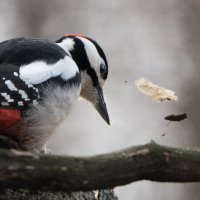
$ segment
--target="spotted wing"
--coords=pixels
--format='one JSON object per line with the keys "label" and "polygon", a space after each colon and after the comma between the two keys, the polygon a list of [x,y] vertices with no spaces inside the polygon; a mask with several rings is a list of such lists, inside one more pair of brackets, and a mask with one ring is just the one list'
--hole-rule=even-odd
{"label": "spotted wing", "polygon": [[59,82],[60,85],[66,84],[66,81],[73,84],[77,83],[80,84],[80,74],[77,67],[75,63],[72,59],[68,57],[67,53],[60,47],[56,44],[50,41],[41,39],[21,38],[17,38],[9,40],[0,43],[0,107],[17,108],[22,108],[28,104],[37,102],[40,98],[40,87],[46,85],[44,84],[49,84],[49,81]]}
{"label": "spotted wing", "polygon": [[21,79],[19,75],[19,67],[15,65],[7,64],[1,64],[0,67],[0,107],[7,108],[22,108],[27,105],[31,103],[37,103],[40,97],[39,96],[39,92],[37,87]]}

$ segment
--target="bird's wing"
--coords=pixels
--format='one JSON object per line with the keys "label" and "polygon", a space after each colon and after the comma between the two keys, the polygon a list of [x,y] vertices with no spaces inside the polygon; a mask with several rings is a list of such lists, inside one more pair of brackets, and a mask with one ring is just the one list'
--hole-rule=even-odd
{"label": "bird's wing", "polygon": [[[77,73],[80,76],[78,69],[74,61],[68,56],[64,50],[57,45],[51,42],[45,40],[35,39],[18,38],[0,43],[0,107],[15,108],[21,108],[31,103],[36,103],[40,98],[40,93],[39,89],[41,85],[50,80],[54,80],[58,81],[66,83],[66,81],[76,79],[77,83]],[[78,82],[80,85],[80,79],[79,77]]]}
{"label": "bird's wing", "polygon": [[15,65],[7,64],[1,64],[0,67],[0,107],[7,108],[22,108],[30,103],[37,103],[40,97],[39,96],[39,91],[37,87],[29,82],[20,78],[19,69],[19,67]]}

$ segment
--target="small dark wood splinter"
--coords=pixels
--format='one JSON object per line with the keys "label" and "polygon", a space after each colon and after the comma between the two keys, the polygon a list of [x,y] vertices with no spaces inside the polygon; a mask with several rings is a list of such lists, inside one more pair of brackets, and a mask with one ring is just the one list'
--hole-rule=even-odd
{"label": "small dark wood splinter", "polygon": [[165,120],[172,121],[181,121],[187,118],[187,114],[185,113],[177,115],[169,115],[165,117]]}

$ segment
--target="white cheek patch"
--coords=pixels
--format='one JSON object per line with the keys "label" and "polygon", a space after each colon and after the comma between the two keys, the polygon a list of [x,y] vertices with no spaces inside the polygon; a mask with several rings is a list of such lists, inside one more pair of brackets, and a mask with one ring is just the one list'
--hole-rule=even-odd
{"label": "white cheek patch", "polygon": [[91,67],[92,67],[96,70],[94,71],[99,71],[99,67],[101,62],[101,58],[94,44],[90,41],[85,38],[79,37],[78,37],[84,44],[85,50],[87,54]]}
{"label": "white cheek patch", "polygon": [[75,76],[78,71],[78,68],[75,62],[68,56],[66,56],[66,57],[53,64],[47,64],[46,62],[42,61],[36,61],[32,63],[25,65],[21,66],[19,70],[20,78],[23,80],[32,84],[39,84],[49,79],[57,76],[61,76],[64,80],[68,80],[73,77]]}

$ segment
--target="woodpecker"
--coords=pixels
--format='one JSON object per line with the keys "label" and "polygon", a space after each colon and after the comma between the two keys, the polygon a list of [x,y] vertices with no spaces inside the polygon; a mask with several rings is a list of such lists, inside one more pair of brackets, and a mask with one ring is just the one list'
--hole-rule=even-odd
{"label": "woodpecker", "polygon": [[102,89],[108,74],[108,65],[106,57],[102,49],[97,42],[90,38],[80,35],[71,34],[65,35],[55,42],[43,39],[35,38],[21,38],[11,39],[0,43],[0,134],[4,135],[13,139],[20,143],[26,149],[39,151],[45,149],[45,145],[57,126],[66,118],[77,101],[81,97],[90,102],[108,124],[110,124],[109,117]]}

